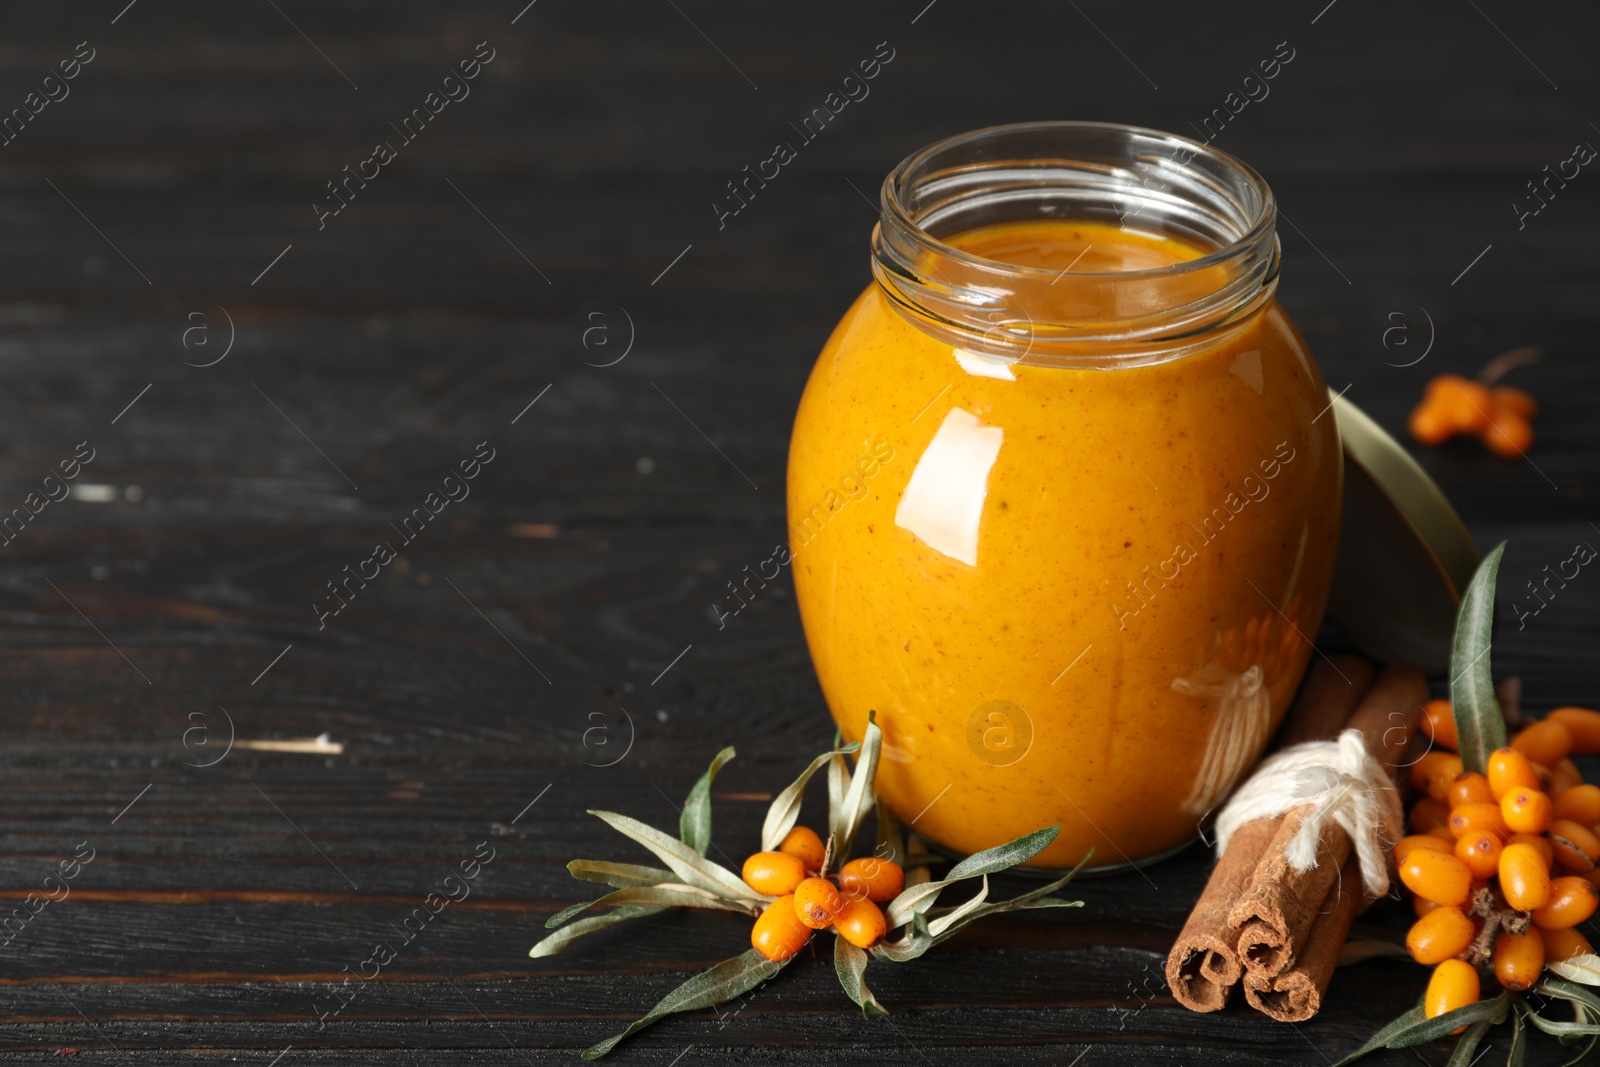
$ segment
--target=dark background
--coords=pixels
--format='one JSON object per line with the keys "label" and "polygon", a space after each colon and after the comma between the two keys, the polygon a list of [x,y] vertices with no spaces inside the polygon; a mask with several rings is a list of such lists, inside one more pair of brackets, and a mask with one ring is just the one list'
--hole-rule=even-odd
{"label": "dark background", "polygon": [[[831,735],[788,588],[779,583],[719,633],[709,611],[727,581],[782,540],[787,429],[813,357],[867,274],[877,182],[902,156],[933,139],[992,123],[1064,117],[1131,122],[1186,133],[1286,40],[1296,57],[1215,141],[1265,174],[1284,207],[1282,297],[1337,387],[1395,432],[1431,374],[1468,373],[1512,345],[1543,345],[1546,360],[1511,377],[1544,404],[1529,462],[1496,460],[1471,441],[1421,453],[1484,548],[1508,538],[1502,599],[1594,537],[1600,178],[1586,170],[1520,232],[1512,203],[1582,140],[1598,145],[1593,7],[1585,3],[1311,4],[1002,4],[960,0],[764,5],[688,0],[348,4],[96,2],[5,5],[0,25],[0,112],[13,108],[86,39],[97,57],[0,155],[0,500],[9,511],[85,439],[96,452],[73,499],[49,505],[0,556],[6,714],[0,720],[0,892],[14,908],[83,841],[96,855],[0,953],[0,1061],[177,1062],[342,1063],[569,1063],[693,972],[746,947],[745,923],[715,913],[645,919],[550,960],[525,957],[550,912],[593,894],[562,869],[569,858],[647,859],[583,810],[615,808],[664,827],[716,748],[740,748],[718,786],[718,850],[737,859],[754,847],[764,803]],[[1408,962],[1370,962],[1339,973],[1322,1016],[1294,1028],[1236,1009],[1204,1018],[1179,1009],[1161,987],[1161,960],[1205,876],[1207,856],[1194,851],[1147,872],[1085,882],[1083,910],[988,923],[918,963],[869,975],[892,1018],[864,1023],[838,990],[827,955],[803,959],[741,1005],[666,1021],[613,1053],[616,1063],[1329,1063],[1415,999],[1425,972]],[[1600,578],[1584,572],[1524,629],[1502,624],[1493,664],[1524,677],[1529,708],[1600,701]],[[896,57],[834,124],[720,232],[711,203],[884,40]],[[473,486],[321,631],[311,604],[485,439],[497,454]],[[320,232],[311,205],[484,39],[497,53],[482,75]],[[328,990],[485,839],[497,851],[466,902],[451,907],[320,1031]],[[343,756],[281,754],[225,748],[230,723],[239,741],[332,735]],[[1535,1034],[1531,1062],[1557,1062],[1554,1041]],[[1445,1044],[1387,1059],[1444,1063]]]}

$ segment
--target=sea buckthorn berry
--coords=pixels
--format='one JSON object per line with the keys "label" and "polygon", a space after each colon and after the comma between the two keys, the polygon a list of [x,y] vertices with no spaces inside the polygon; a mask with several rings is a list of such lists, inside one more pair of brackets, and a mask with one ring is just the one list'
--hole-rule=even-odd
{"label": "sea buckthorn berry", "polygon": [[1573,747],[1573,738],[1567,727],[1557,720],[1546,719],[1532,724],[1521,731],[1510,741],[1510,747],[1522,752],[1531,762],[1553,767],[1571,754]]}
{"label": "sea buckthorn berry", "polygon": [[[1503,841],[1495,834],[1486,830],[1462,836],[1457,842],[1454,854],[1465,863],[1475,879],[1487,879],[1497,875],[1500,854],[1503,848]],[[1399,851],[1397,845],[1396,856],[1399,863]]]}
{"label": "sea buckthorn berry", "polygon": [[1593,948],[1585,936],[1574,927],[1560,930],[1543,931],[1546,960],[1550,962],[1562,961],[1577,956],[1593,953]]}
{"label": "sea buckthorn berry", "polygon": [[1505,794],[1501,801],[1501,812],[1506,824],[1513,833],[1541,834],[1550,824],[1553,812],[1553,803],[1545,793],[1536,790],[1516,789]]}
{"label": "sea buckthorn berry", "polygon": [[1425,706],[1422,725],[1424,730],[1436,745],[1453,750],[1459,747],[1457,731],[1450,701],[1445,699],[1436,699],[1428,702]]}
{"label": "sea buckthorn berry", "polygon": [[1457,956],[1468,948],[1476,934],[1473,923],[1459,907],[1439,906],[1417,920],[1406,935],[1406,946],[1415,960],[1426,965],[1432,965]]}
{"label": "sea buckthorn berry", "polygon": [[846,901],[831,881],[818,877],[810,877],[801,882],[794,891],[794,909],[801,922],[812,929],[820,930],[832,925]]}
{"label": "sea buckthorn berry", "polygon": [[1426,833],[1438,827],[1448,827],[1451,809],[1441,801],[1426,796],[1413,806],[1410,817],[1413,829],[1419,833]]}
{"label": "sea buckthorn berry", "polygon": [[1555,878],[1551,884],[1551,892],[1545,904],[1533,911],[1533,921],[1539,927],[1552,930],[1566,929],[1577,925],[1592,916],[1600,905],[1600,891],[1585,878],[1573,876]]}
{"label": "sea buckthorn berry", "polygon": [[1519,750],[1508,746],[1493,751],[1488,759],[1487,776],[1493,796],[1497,800],[1513,789],[1522,788],[1541,790],[1543,785],[1529,758]]}
{"label": "sea buckthorn berry", "polygon": [[1600,786],[1590,785],[1577,785],[1567,790],[1553,800],[1553,818],[1567,820],[1590,826],[1600,822]]}
{"label": "sea buckthorn berry", "polygon": [[825,845],[816,832],[807,827],[797,825],[790,830],[779,845],[778,851],[797,857],[802,860],[807,870],[819,870],[823,864],[826,852]]}
{"label": "sea buckthorn berry", "polygon": [[1534,419],[1538,413],[1538,402],[1526,391],[1510,386],[1497,386],[1490,389],[1491,402],[1496,409],[1510,412],[1526,419]]}
{"label": "sea buckthorn berry", "polygon": [[1567,727],[1573,739],[1573,752],[1583,755],[1600,753],[1600,711],[1578,707],[1562,707],[1553,710],[1546,717],[1545,721],[1557,721]]}
{"label": "sea buckthorn berry", "polygon": [[1547,867],[1554,863],[1554,851],[1550,841],[1541,836],[1523,833],[1513,834],[1509,843],[1520,843],[1532,845],[1542,856]]}
{"label": "sea buckthorn berry", "polygon": [[1446,822],[1446,824],[1434,827],[1428,831],[1425,836],[1432,836],[1447,842],[1452,850],[1456,839],[1455,835]]}
{"label": "sea buckthorn berry", "polygon": [[1496,977],[1504,988],[1517,991],[1529,989],[1539,980],[1545,961],[1546,949],[1540,928],[1530,925],[1524,934],[1515,934],[1505,929],[1497,935],[1494,947],[1494,969]]}
{"label": "sea buckthorn berry", "polygon": [[783,960],[792,957],[803,947],[813,932],[798,920],[796,915],[792,896],[784,895],[765,907],[753,926],[751,937],[751,945],[768,960]]}
{"label": "sea buckthorn berry", "polygon": [[1454,418],[1437,402],[1425,399],[1413,410],[1408,419],[1408,428],[1413,437],[1420,443],[1427,445],[1437,445],[1449,439],[1456,432]]}
{"label": "sea buckthorn berry", "polygon": [[1583,784],[1583,778],[1580,771],[1569,757],[1558,762],[1551,770],[1551,780],[1545,791],[1554,799],[1572,788]]}
{"label": "sea buckthorn berry", "polygon": [[836,933],[857,948],[870,948],[883,938],[886,932],[886,920],[879,906],[870,899],[848,899],[834,921]]}
{"label": "sea buckthorn berry", "polygon": [[1505,458],[1516,458],[1524,456],[1533,443],[1533,430],[1528,420],[1512,412],[1501,410],[1492,412],[1488,425],[1482,430],[1482,438],[1486,446],[1496,454]]}
{"label": "sea buckthorn berry", "polygon": [[[1539,851],[1530,844],[1514,843],[1503,847],[1499,865],[1499,887],[1509,907],[1519,911],[1532,911],[1544,905],[1550,898],[1551,884],[1547,862]],[[1416,853],[1410,858],[1414,861],[1422,853]]]}
{"label": "sea buckthorn berry", "polygon": [[1413,895],[1412,899],[1413,909],[1416,915],[1420,919],[1441,906],[1420,896]]}
{"label": "sea buckthorn berry", "polygon": [[1472,876],[1466,865],[1453,854],[1415,848],[1398,868],[1402,882],[1416,894],[1441,905],[1459,907],[1465,905],[1469,899]]}
{"label": "sea buckthorn berry", "polygon": [[1492,804],[1496,802],[1489,788],[1487,778],[1482,774],[1475,772],[1468,772],[1457,776],[1451,785],[1444,800],[1452,807],[1468,803]]}
{"label": "sea buckthorn berry", "polygon": [[[1431,1019],[1476,1002],[1480,994],[1480,981],[1476,969],[1462,960],[1450,959],[1440,963],[1436,966],[1428,984],[1424,999],[1425,1016]],[[1453,1032],[1458,1034],[1464,1030],[1464,1026]]]}
{"label": "sea buckthorn berry", "polygon": [[1458,838],[1479,831],[1489,831],[1497,834],[1504,840],[1509,839],[1513,831],[1509,826],[1499,806],[1492,804],[1476,804],[1471,803],[1458,806],[1451,811],[1449,826]]}
{"label": "sea buckthorn berry", "polygon": [[1460,757],[1451,753],[1432,751],[1422,756],[1412,768],[1411,778],[1414,786],[1434,799],[1444,800],[1455,778],[1463,772],[1463,765]]}
{"label": "sea buckthorn berry", "polygon": [[839,871],[839,884],[842,892],[851,899],[865,899],[875,903],[885,903],[894,899],[904,889],[905,877],[903,869],[894,862],[876,857],[864,857],[847,862]]}
{"label": "sea buckthorn berry", "polygon": [[780,896],[792,893],[806,876],[805,864],[799,857],[781,852],[758,852],[747,858],[742,869],[743,881],[759,893]]}
{"label": "sea buckthorn berry", "polygon": [[1579,823],[1564,819],[1558,819],[1551,822],[1547,828],[1547,835],[1552,844],[1556,863],[1578,871],[1591,870],[1600,859],[1600,835]]}
{"label": "sea buckthorn berry", "polygon": [[1430,849],[1449,853],[1455,849],[1453,843],[1429,834],[1414,834],[1401,838],[1392,849],[1396,865],[1403,863],[1413,849]]}

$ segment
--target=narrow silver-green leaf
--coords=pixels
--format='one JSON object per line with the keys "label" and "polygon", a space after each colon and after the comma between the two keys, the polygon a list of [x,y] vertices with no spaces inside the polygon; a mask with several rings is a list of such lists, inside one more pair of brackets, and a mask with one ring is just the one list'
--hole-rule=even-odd
{"label": "narrow silver-green leaf", "polygon": [[1546,968],[1560,978],[1590,986],[1600,986],[1600,955],[1585,953],[1565,960],[1546,962]]}
{"label": "narrow silver-green leaf", "polygon": [[972,854],[951,868],[946,877],[947,881],[987,874],[996,873],[1029,860],[1049,846],[1059,834],[1059,826],[1051,826],[1023,836],[1001,845]]}
{"label": "narrow silver-green leaf", "polygon": [[1526,1007],[1524,1002],[1522,1010],[1512,1010],[1512,1034],[1506,1062],[1507,1067],[1524,1067],[1526,1048],[1526,1043],[1525,1039],[1526,1031],[1522,1024],[1521,1019]]}
{"label": "narrow silver-green leaf", "polygon": [[1459,751],[1465,771],[1485,773],[1490,752],[1507,744],[1504,718],[1492,681],[1489,651],[1492,643],[1496,575],[1507,543],[1502,542],[1482,560],[1463,597],[1456,621],[1451,656],[1449,691],[1459,739]]}
{"label": "narrow silver-green leaf", "polygon": [[1424,1009],[1420,1004],[1405,1012],[1373,1034],[1363,1045],[1337,1062],[1333,1067],[1345,1067],[1375,1051],[1389,1047],[1389,1041],[1407,1033],[1413,1028],[1425,1021]]}
{"label": "narrow silver-green leaf", "polygon": [[1060,907],[1082,907],[1084,902],[1066,900],[1049,895],[1071,882],[1093,854],[1092,849],[1079,864],[1061,878],[1044,886],[1007,900],[987,903],[975,909],[958,923],[948,925],[937,937],[937,941],[944,941],[971,923],[988,916],[1018,910]]}
{"label": "narrow silver-green leaf", "polygon": [[836,974],[846,995],[862,1008],[864,1016],[870,1018],[888,1014],[864,983],[864,973],[870,958],[866,951],[848,942],[841,936],[836,935],[834,957]]}
{"label": "narrow silver-green leaf", "polygon": [[875,798],[876,822],[876,837],[874,855],[898,863],[903,867],[908,865],[904,829],[897,816]]}
{"label": "narrow silver-green leaf", "polygon": [[[814,774],[836,756],[833,751],[816,757],[795,781],[778,794],[770,806],[762,828],[761,851],[774,851],[798,821],[805,789]],[[843,752],[855,751],[857,746],[853,743],[837,751]]]}
{"label": "narrow silver-green leaf", "polygon": [[1588,1022],[1564,1022],[1545,1019],[1535,1012],[1529,1014],[1529,1021],[1537,1028],[1560,1039],[1565,1043],[1571,1044],[1584,1037],[1600,1037],[1600,1025]]}
{"label": "narrow silver-green leaf", "polygon": [[882,940],[870,950],[872,955],[888,962],[905,962],[919,957],[934,945],[934,939],[929,932],[926,916],[919,912],[912,917],[909,931],[900,939],[894,941]]}
{"label": "narrow silver-green leaf", "polygon": [[597,899],[571,906],[552,916],[546,923],[547,929],[559,927],[578,914],[595,906],[618,905],[642,905],[687,907],[734,911],[750,915],[757,914],[754,905],[748,907],[709,892],[701,892],[682,884],[670,884],[662,886],[625,888],[616,890]]}
{"label": "narrow silver-green leaf", "polygon": [[652,851],[687,884],[725,897],[766,902],[772,898],[758,893],[743,882],[741,878],[720,865],[707,859],[683,842],[637,820],[613,812],[594,810],[588,812],[605,821],[615,829]]}
{"label": "narrow silver-green leaf", "polygon": [[949,929],[980,908],[986,903],[989,890],[988,876],[984,875],[978,892],[970,899],[943,916],[929,922],[929,933],[936,938]]}
{"label": "narrow silver-green leaf", "polygon": [[1582,986],[1556,978],[1547,978],[1534,988],[1533,992],[1575,1003],[1600,1012],[1600,997]]}
{"label": "narrow silver-green leaf", "polygon": [[599,1059],[613,1049],[619,1042],[668,1015],[717,1005],[744,994],[778,973],[788,961],[770,961],[753,949],[716,965],[686,981],[666,996],[648,1013],[628,1026],[625,1030],[585,1050],[580,1056],[585,1060]]}
{"label": "narrow silver-green leaf", "polygon": [[678,881],[678,876],[669,870],[638,865],[584,860],[573,860],[567,865],[570,875],[581,880],[606,884],[616,888],[631,888],[652,886],[668,882]]}
{"label": "narrow silver-green leaf", "polygon": [[882,729],[869,717],[857,761],[848,789],[844,798],[840,829],[836,831],[835,852],[840,857],[849,857],[855,836],[875,800],[872,788],[880,756],[882,743]]}
{"label": "narrow silver-green leaf", "polygon": [[703,857],[711,842],[712,830],[712,816],[710,798],[710,788],[717,774],[726,763],[735,757],[735,749],[730,745],[719,752],[706,771],[691,789],[681,811],[680,820],[680,838]]}
{"label": "narrow silver-green leaf", "polygon": [[565,926],[545,937],[530,949],[529,956],[535,958],[545,957],[561,952],[571,944],[587,935],[615,924],[635,918],[656,914],[667,909],[659,906],[640,907],[625,906],[608,913],[583,919]]}
{"label": "narrow silver-green leaf", "polygon": [[828,767],[828,808],[829,852],[825,862],[831,867],[836,866],[837,843],[842,834],[845,798],[852,781],[848,765],[843,755],[836,753],[831,755]]}
{"label": "narrow silver-green leaf", "polygon": [[1387,1047],[1392,1049],[1407,1048],[1443,1037],[1464,1026],[1468,1026],[1484,1020],[1502,1021],[1510,1004],[1510,992],[1506,991],[1491,999],[1477,1002],[1423,1021],[1388,1039]]}
{"label": "narrow silver-green leaf", "polygon": [[1493,1023],[1490,1019],[1484,1019],[1470,1026],[1460,1037],[1445,1067],[1470,1067],[1477,1048]]}

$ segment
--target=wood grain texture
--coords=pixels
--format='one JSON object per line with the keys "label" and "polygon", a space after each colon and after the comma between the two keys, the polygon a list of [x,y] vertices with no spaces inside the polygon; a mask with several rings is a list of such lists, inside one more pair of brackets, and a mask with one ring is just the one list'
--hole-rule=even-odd
{"label": "wood grain texture", "polygon": [[[1372,6],[1017,4],[914,0],[752,7],[723,0],[215,5],[174,0],[99,0],[79,5],[0,5],[0,113],[87,39],[96,57],[0,156],[0,512],[15,506],[82,440],[97,453],[78,480],[108,499],[51,503],[0,556],[6,714],[0,717],[0,898],[14,908],[82,841],[96,858],[0,952],[0,1062],[37,1062],[74,1047],[80,1063],[566,1064],[696,970],[742,949],[744,925],[725,915],[656,916],[549,960],[526,958],[548,914],[589,894],[562,869],[575,856],[638,861],[643,855],[582,812],[601,805],[665,826],[717,746],[740,748],[716,786],[717,850],[738,857],[756,840],[763,804],[831,734],[787,585],[779,582],[719,632],[709,609],[727,580],[782,539],[788,425],[816,350],[863,284],[877,182],[910,149],[965,128],[1032,118],[1091,117],[1187,132],[1285,39],[1297,57],[1216,141],[1266,174],[1286,214],[1282,295],[1335,385],[1394,430],[1432,373],[1467,372],[1513,344],[1542,344],[1547,359],[1515,375],[1544,405],[1529,463],[1496,461],[1468,442],[1421,453],[1484,547],[1509,537],[1502,598],[1594,537],[1600,196],[1585,172],[1520,231],[1510,202],[1579,140],[1596,141],[1590,5]],[[1324,1013],[1301,1027],[1274,1026],[1239,1007],[1201,1018],[1177,1007],[1162,986],[1161,961],[1205,879],[1207,857],[1197,849],[1147,872],[1084,882],[1082,910],[984,923],[909,968],[874,967],[872,988],[895,1015],[869,1025],[842,998],[827,960],[805,958],[743,1003],[662,1023],[612,1054],[617,1063],[1327,1064],[1418,995],[1418,968],[1376,961],[1336,974]],[[1597,700],[1600,578],[1584,573],[1523,629],[1502,626],[1495,670],[1522,674],[1529,709]],[[872,88],[723,230],[711,202],[883,40],[897,51]],[[478,479],[323,630],[310,605],[483,440],[497,452]],[[497,58],[321,231],[311,204],[484,39]],[[467,900],[442,912],[340,1016],[319,1029],[315,1006],[482,840],[497,850]],[[238,739],[333,736],[339,757],[230,751],[223,708]],[[598,320],[621,347],[628,319],[635,344],[622,362],[582,339]],[[1404,314],[1414,348],[1383,348],[1391,313]],[[1373,1060],[1445,1062],[1443,1046]],[[1530,1063],[1559,1063],[1549,1041],[1533,1041]]]}

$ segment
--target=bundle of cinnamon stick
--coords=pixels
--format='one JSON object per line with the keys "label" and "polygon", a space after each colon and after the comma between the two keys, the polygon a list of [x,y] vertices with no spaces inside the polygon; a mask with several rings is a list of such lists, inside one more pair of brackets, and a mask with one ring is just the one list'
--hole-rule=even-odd
{"label": "bundle of cinnamon stick", "polygon": [[[1284,855],[1310,804],[1279,817],[1246,822],[1233,836],[1167,959],[1166,978],[1177,1001],[1193,1010],[1207,1013],[1223,1008],[1233,987],[1242,983],[1247,1003],[1276,1020],[1303,1021],[1319,1010],[1353,920],[1365,904],[1362,879],[1348,834],[1330,820],[1321,831],[1315,867],[1296,872]],[[1347,727],[1361,730],[1368,752],[1395,776],[1417,726],[1429,692],[1421,674],[1407,667],[1389,667],[1379,675],[1368,661],[1354,656],[1337,655],[1314,664],[1277,740],[1279,749],[1307,741],[1331,740]]]}

